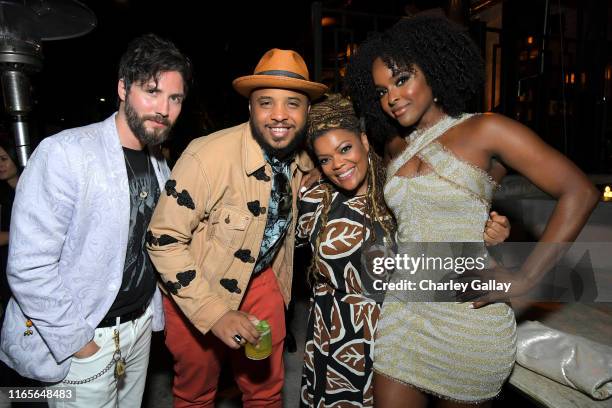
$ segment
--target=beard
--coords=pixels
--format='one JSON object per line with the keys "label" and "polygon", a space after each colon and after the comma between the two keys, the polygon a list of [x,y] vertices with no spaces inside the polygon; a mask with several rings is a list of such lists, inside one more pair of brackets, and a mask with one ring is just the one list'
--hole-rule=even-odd
{"label": "beard", "polygon": [[253,137],[264,151],[269,155],[282,160],[301,148],[305,139],[307,132],[307,128],[305,124],[301,129],[297,130],[294,138],[290,141],[288,145],[282,148],[276,148],[270,145],[256,126],[251,119],[249,123]]}
{"label": "beard", "polygon": [[[149,115],[139,116],[134,108],[129,101],[129,97],[126,97],[124,109],[128,126],[139,141],[144,145],[159,145],[167,139],[172,128],[173,124],[169,119],[161,115]],[[165,128],[161,128],[149,130],[145,127],[144,122],[148,120],[151,120],[165,125]]]}

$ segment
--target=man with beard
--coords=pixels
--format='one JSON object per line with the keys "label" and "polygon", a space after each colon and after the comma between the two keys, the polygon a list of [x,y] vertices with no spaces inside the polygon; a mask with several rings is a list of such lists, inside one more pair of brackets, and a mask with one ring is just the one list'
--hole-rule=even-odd
{"label": "man with beard", "polygon": [[[280,407],[284,373],[282,356],[285,333],[284,307],[290,300],[296,215],[296,198],[303,174],[312,169],[313,164],[301,149],[310,102],[328,90],[325,85],[309,81],[308,70],[301,56],[293,51],[272,49],[262,57],[253,75],[237,78],[232,85],[242,95],[249,98],[250,118],[248,122],[193,141],[178,160],[150,223],[151,233],[147,245],[152,261],[161,275],[168,296],[163,296],[166,319],[166,344],[174,357],[174,407],[214,405],[220,369],[226,360],[231,362],[235,380],[242,392],[244,406]],[[246,342],[257,344],[260,336],[254,325],[259,320],[267,320],[272,330],[272,354],[264,360],[248,360],[241,348]]]}
{"label": "man with beard", "polygon": [[[0,359],[23,375],[53,384],[48,387],[56,391],[63,387],[74,387],[77,399],[60,406],[99,407],[115,406],[140,407],[146,377],[152,330],[162,330],[164,322],[161,296],[156,284],[157,277],[144,246],[149,220],[170,171],[156,146],[165,140],[180,112],[191,76],[191,62],[170,42],[149,33],[132,41],[120,61],[118,86],[119,110],[103,122],[64,131],[43,140],[30,159],[17,188],[11,229],[8,277],[14,296],[9,303],[2,332]],[[51,407],[64,403],[58,399],[49,399]]]}

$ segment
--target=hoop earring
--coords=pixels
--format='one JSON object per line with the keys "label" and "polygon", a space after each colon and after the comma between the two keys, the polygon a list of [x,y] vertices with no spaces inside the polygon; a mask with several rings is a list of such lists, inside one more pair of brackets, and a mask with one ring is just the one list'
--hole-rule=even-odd
{"label": "hoop earring", "polygon": [[371,166],[371,153],[368,153],[368,166]]}

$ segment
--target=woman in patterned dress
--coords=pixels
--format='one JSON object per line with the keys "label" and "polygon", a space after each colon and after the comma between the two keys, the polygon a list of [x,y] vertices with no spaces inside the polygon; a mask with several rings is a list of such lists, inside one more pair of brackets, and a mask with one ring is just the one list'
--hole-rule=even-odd
{"label": "woman in patterned dress", "polygon": [[[372,362],[374,336],[379,318],[381,294],[374,284],[375,280],[386,281],[387,276],[372,274],[372,267],[366,268],[374,256],[390,255],[395,225],[382,197],[382,188],[385,176],[381,159],[372,152],[360,122],[355,115],[350,101],[337,95],[333,95],[313,106],[309,114],[308,142],[327,179],[311,188],[301,199],[297,231],[298,238],[309,241],[314,253],[309,275],[313,288],[313,294],[308,325],[301,391],[301,405],[307,407],[373,407]],[[496,217],[497,223],[487,228],[488,242],[494,243],[503,241],[508,233],[505,217]]]}
{"label": "woman in patterned dress", "polygon": [[[581,171],[565,157],[541,141],[530,129],[501,115],[487,114],[470,115],[465,113],[467,104],[478,91],[482,82],[483,65],[479,51],[463,31],[442,17],[420,16],[402,20],[382,35],[363,44],[349,66],[347,85],[359,112],[366,118],[368,131],[383,135],[393,134],[393,125],[413,130],[407,138],[408,146],[388,167],[384,196],[397,221],[396,244],[400,253],[414,242],[479,242],[496,184],[489,176],[494,156],[522,173],[536,185],[557,199],[558,203],[541,237],[541,242],[571,242],[576,238],[598,199],[598,192]],[[396,301],[391,303],[387,294],[378,327],[374,362],[376,407],[425,407],[432,400],[437,407],[485,406],[499,393],[514,364],[516,336],[514,314],[506,303],[487,303],[504,298],[498,293],[492,293],[474,303]],[[556,248],[540,245],[529,257],[519,273],[512,276],[499,267],[489,277],[512,283],[512,295],[520,295],[532,288],[551,263]],[[416,273],[426,277],[427,271],[420,270]]]}
{"label": "woman in patterned dress", "polygon": [[314,252],[308,280],[313,284],[313,295],[308,323],[301,391],[301,405],[307,407],[372,407],[372,348],[380,307],[371,294],[373,278],[364,273],[361,259],[364,247],[390,246],[394,225],[382,197],[383,167],[377,155],[371,154],[366,136],[361,131],[360,123],[353,113],[351,103],[336,94],[312,107],[309,116],[308,139],[328,180],[316,185],[304,194],[301,200],[297,231],[298,238],[309,241]]}

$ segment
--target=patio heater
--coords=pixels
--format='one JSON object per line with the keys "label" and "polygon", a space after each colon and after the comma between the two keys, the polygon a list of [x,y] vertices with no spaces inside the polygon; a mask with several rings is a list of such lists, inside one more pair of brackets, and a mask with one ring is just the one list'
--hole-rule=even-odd
{"label": "patio heater", "polygon": [[0,78],[5,108],[11,118],[19,164],[24,168],[30,154],[30,142],[27,119],[32,107],[31,94],[30,75],[42,70],[43,65],[42,42],[75,38],[90,32],[96,25],[97,21],[93,12],[80,2],[73,0],[0,0]]}

